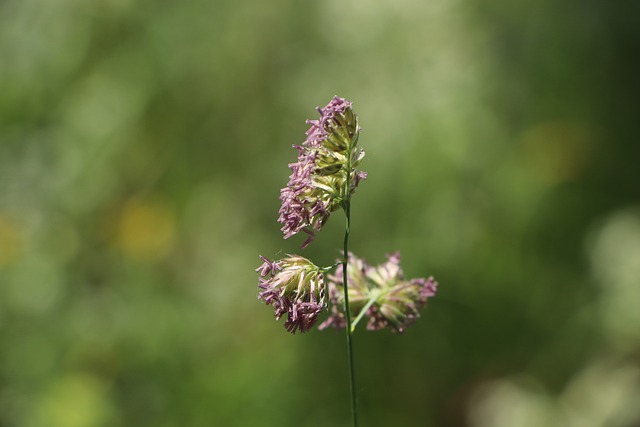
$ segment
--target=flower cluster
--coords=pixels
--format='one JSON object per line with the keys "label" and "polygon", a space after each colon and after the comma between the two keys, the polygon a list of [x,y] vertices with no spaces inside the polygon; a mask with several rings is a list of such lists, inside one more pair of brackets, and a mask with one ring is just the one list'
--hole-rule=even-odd
{"label": "flower cluster", "polygon": [[[357,314],[364,310],[363,315],[368,319],[367,330],[378,330],[386,327],[395,332],[401,333],[420,316],[419,309],[426,304],[428,299],[435,296],[438,284],[432,277],[427,278],[405,279],[404,274],[400,266],[400,256],[398,252],[387,257],[387,262],[374,267],[352,254],[349,254],[348,272],[348,292],[350,309],[352,313]],[[344,294],[342,270],[342,264],[337,269],[336,274],[328,277],[329,297],[331,304],[331,316],[319,326],[319,330],[329,327],[342,328],[346,326],[344,307]]]}
{"label": "flower cluster", "polygon": [[[388,256],[387,262],[373,268],[363,260],[349,253],[347,266],[339,261],[334,275],[328,276],[330,282],[325,286],[324,273],[334,267],[320,268],[307,259],[297,255],[290,255],[275,262],[261,256],[263,264],[255,270],[260,274],[258,299],[273,307],[276,321],[286,314],[285,328],[292,333],[308,331],[314,326],[320,313],[327,308],[325,293],[331,305],[331,312],[327,320],[320,325],[320,330],[328,327],[343,328],[348,324],[345,310],[358,315],[350,328],[366,317],[368,330],[390,329],[401,333],[420,316],[419,311],[436,292],[437,284],[432,277],[428,279],[405,279],[399,264],[400,258],[398,253]],[[334,211],[343,207],[347,216],[347,231],[345,237],[345,252],[348,240],[349,201],[361,181],[368,175],[356,169],[364,157],[364,151],[357,145],[360,130],[357,117],[352,108],[352,103],[336,96],[323,108],[318,108],[320,119],[306,121],[311,126],[306,133],[307,139],[299,146],[293,145],[298,151],[297,162],[288,165],[292,172],[286,187],[281,190],[279,217],[285,239],[302,232],[309,235],[302,247],[309,245]],[[349,296],[349,307],[345,308],[345,285]],[[343,277],[344,267],[348,276],[346,285]]]}
{"label": "flower cluster", "polygon": [[273,262],[262,256],[263,264],[255,270],[260,274],[258,287],[261,289],[258,298],[266,304],[274,307],[276,321],[287,313],[287,319],[284,325],[288,332],[295,333],[296,331],[305,332],[312,328],[316,322],[318,316],[326,306],[325,299],[325,285],[322,270],[307,259],[300,256],[289,256],[283,259]]}
{"label": "flower cluster", "polygon": [[[360,129],[351,102],[335,96],[326,107],[317,109],[321,117],[317,120],[308,120],[309,127],[306,140],[299,146],[293,145],[298,151],[297,162],[288,165],[292,172],[286,187],[281,190],[280,200],[282,201],[278,220],[282,225],[285,240],[301,231],[309,236],[302,246],[303,249],[314,239],[315,235],[327,221],[331,213],[341,207],[342,203],[352,195],[361,180],[366,179],[366,173],[355,169],[364,157],[364,151],[357,144]],[[348,194],[345,194],[348,183]]]}

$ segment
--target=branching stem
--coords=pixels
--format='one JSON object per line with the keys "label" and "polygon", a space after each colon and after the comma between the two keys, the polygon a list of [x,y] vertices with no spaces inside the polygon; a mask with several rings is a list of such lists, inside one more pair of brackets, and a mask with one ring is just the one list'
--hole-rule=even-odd
{"label": "branching stem", "polygon": [[354,332],[356,327],[359,322],[364,316],[372,305],[377,301],[380,295],[380,293],[378,293],[378,294],[371,297],[367,303],[361,310],[356,318],[352,323],[350,329],[352,333]]}

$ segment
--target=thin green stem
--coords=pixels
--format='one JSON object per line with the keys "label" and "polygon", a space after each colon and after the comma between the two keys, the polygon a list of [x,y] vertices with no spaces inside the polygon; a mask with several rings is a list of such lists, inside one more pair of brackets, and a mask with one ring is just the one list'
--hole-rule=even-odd
{"label": "thin green stem", "polygon": [[352,323],[350,329],[352,333],[354,332],[356,327],[359,322],[364,316],[369,309],[378,299],[380,295],[380,293],[377,294],[372,296],[367,303],[361,310],[356,318]]}
{"label": "thin green stem", "polygon": [[[346,318],[346,329],[347,348],[349,367],[350,386],[351,398],[351,404],[353,427],[357,427],[357,408],[355,382],[352,341],[351,318],[349,306],[348,291],[348,258],[349,260],[348,244],[350,232],[350,202],[348,198],[344,204],[344,209],[346,217],[346,227],[344,241],[343,264],[343,268],[344,310]],[[349,184],[349,175],[347,172],[347,187]],[[347,198],[349,193],[347,191]]]}
{"label": "thin green stem", "polygon": [[347,146],[345,171],[345,181],[341,204],[346,216],[346,227],[345,231],[342,263],[343,270],[344,309],[346,320],[346,326],[345,331],[346,335],[350,385],[351,405],[352,419],[353,427],[357,427],[358,423],[357,418],[357,402],[355,380],[352,338],[351,315],[350,311],[348,287],[348,271],[349,251],[348,247],[350,232],[350,222],[351,220],[350,213],[351,181],[352,167],[352,151],[355,149],[359,133],[356,118],[356,129],[352,144]]}
{"label": "thin green stem", "polygon": [[332,270],[337,267],[337,266],[342,264],[342,261],[340,261],[330,266],[320,268],[320,270],[324,273],[328,272],[328,271]]}

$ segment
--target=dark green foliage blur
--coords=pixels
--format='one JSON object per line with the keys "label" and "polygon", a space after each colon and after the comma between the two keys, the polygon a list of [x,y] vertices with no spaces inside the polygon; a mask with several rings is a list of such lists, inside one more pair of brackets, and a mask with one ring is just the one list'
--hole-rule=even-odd
{"label": "dark green foliage blur", "polygon": [[[353,101],[363,129],[359,142],[368,154],[360,167],[369,173],[352,200],[351,249],[374,264],[384,261],[384,255],[399,249],[407,277],[436,276],[440,292],[406,334],[355,332],[354,347],[362,426],[573,427],[640,425],[640,107],[640,9],[634,1],[432,1],[290,0],[261,1],[5,0],[0,3],[0,427],[205,426],[348,426],[350,421],[345,336],[332,330],[291,336],[256,297],[258,254],[273,258],[298,251],[304,237],[283,241],[277,220],[279,190],[284,184],[310,118],[336,94]],[[338,211],[304,254],[320,264],[331,264],[341,249],[344,216]]]}

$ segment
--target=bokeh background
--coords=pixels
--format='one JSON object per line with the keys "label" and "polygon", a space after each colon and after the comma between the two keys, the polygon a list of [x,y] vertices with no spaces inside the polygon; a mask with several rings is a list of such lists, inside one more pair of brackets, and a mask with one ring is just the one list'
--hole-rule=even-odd
{"label": "bokeh background", "polygon": [[[387,254],[400,249],[407,277],[435,276],[440,282],[439,294],[405,335],[359,330],[354,337],[362,426],[559,427],[640,426],[640,174],[639,107],[640,3],[566,0],[509,1],[429,0],[285,0],[85,1],[5,0],[0,3],[0,427],[205,426],[347,426],[350,420],[344,335],[331,330],[291,336],[256,297],[258,254],[273,257],[297,251],[302,239],[283,240],[277,223],[278,197],[307,126],[305,121],[337,94],[353,101],[363,129],[360,142],[368,154],[361,167],[370,174],[353,198],[352,250],[376,264]],[[305,254],[320,264],[331,264],[341,247],[344,219],[337,213]]]}

